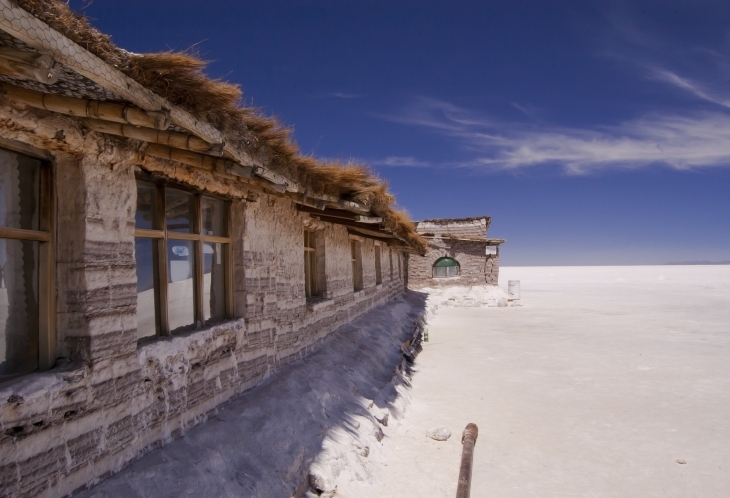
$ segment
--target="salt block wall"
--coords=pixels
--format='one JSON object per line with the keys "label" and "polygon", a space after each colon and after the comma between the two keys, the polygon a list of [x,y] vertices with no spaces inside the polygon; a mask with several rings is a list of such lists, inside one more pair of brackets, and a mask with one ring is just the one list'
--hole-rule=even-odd
{"label": "salt block wall", "polygon": [[[409,255],[408,262],[408,286],[414,289],[429,287],[455,285],[498,285],[499,263],[498,255],[486,255],[486,243],[481,241],[461,240],[434,238],[428,240],[428,248],[425,256]],[[454,259],[460,264],[460,275],[456,277],[438,278],[433,278],[433,265],[441,257],[449,257]]]}
{"label": "salt block wall", "polygon": [[[313,351],[326,337],[361,314],[404,292],[404,281],[398,277],[396,255],[392,279],[385,245],[381,285],[375,286],[374,240],[361,238],[364,290],[354,294],[350,256],[350,236],[343,226],[318,223],[297,211],[290,200],[262,195],[254,202],[234,201],[232,208],[232,237],[235,319],[210,327],[139,345],[136,339],[136,269],[134,253],[134,220],[136,200],[134,169],[140,158],[134,151],[91,133],[82,136],[67,120],[66,143],[54,143],[53,162],[57,195],[55,244],[57,259],[56,323],[58,363],[53,370],[23,376],[0,386],[0,497],[60,497],[97,480],[206,419],[219,405],[260,383],[276,369]],[[304,290],[303,231],[306,226],[320,231],[324,246],[326,294],[318,303],[307,303]],[[144,167],[208,191],[225,193],[227,187],[178,165],[151,160]],[[45,127],[46,115],[32,121],[34,132],[0,129],[4,135],[40,147],[49,143],[60,123]],[[13,119],[30,119],[31,113]]]}

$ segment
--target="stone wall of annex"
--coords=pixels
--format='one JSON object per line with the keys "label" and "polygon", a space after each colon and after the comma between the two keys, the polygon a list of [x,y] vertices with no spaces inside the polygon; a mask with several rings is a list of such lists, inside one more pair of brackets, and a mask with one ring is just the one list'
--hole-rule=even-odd
{"label": "stone wall of annex", "polygon": [[[413,289],[451,285],[498,285],[499,259],[497,255],[486,255],[487,242],[482,241],[460,240],[437,238],[429,238],[428,243],[428,248],[425,256],[409,255],[408,262],[408,286]],[[460,264],[460,275],[455,277],[441,278],[433,278],[433,265],[441,257],[449,257],[454,259]]]}
{"label": "stone wall of annex", "polygon": [[[206,419],[221,404],[258,384],[278,368],[311,352],[329,335],[358,316],[405,291],[397,266],[398,251],[393,253],[394,270],[390,269],[389,247],[382,245],[382,285],[375,285],[374,240],[361,237],[364,290],[353,293],[349,232],[342,226],[318,223],[297,211],[290,199],[248,192],[239,184],[178,164],[142,156],[140,142],[113,139],[82,130],[74,119],[19,107],[0,101],[0,136],[50,153],[57,195],[54,239],[56,256],[56,334],[57,366],[49,371],[31,374],[0,384],[0,497],[60,497],[99,479]],[[232,240],[235,319],[200,330],[182,333],[139,346],[136,339],[136,268],[134,252],[135,171],[139,167],[213,194],[224,195],[232,199]],[[307,302],[304,291],[303,229],[319,229],[324,247],[326,293],[321,299]]]}

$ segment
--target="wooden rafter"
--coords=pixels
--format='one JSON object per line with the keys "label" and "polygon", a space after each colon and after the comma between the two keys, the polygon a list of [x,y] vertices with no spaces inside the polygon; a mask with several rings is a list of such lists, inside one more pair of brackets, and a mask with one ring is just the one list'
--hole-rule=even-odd
{"label": "wooden rafter", "polygon": [[385,243],[391,246],[400,246],[404,245],[402,241],[393,237],[384,237],[375,235],[369,230],[347,227],[348,234],[360,236]]}
{"label": "wooden rafter", "polygon": [[320,214],[310,214],[311,217],[319,219],[324,222],[341,225],[350,228],[354,228],[366,231],[376,237],[394,238],[397,237],[388,231],[374,227],[372,225],[360,223],[357,222],[334,217],[327,216]]}
{"label": "wooden rafter", "polygon": [[135,139],[150,143],[154,143],[184,150],[215,156],[222,156],[223,144],[211,144],[194,135],[170,131],[166,131],[120,123],[87,118],[83,120],[83,124],[89,129],[97,132]]}
{"label": "wooden rafter", "polygon": [[151,128],[158,130],[166,130],[170,123],[170,114],[165,111],[147,111],[134,105],[92,100],[40,92],[2,83],[0,91],[13,100],[29,106],[76,117],[90,118]]}

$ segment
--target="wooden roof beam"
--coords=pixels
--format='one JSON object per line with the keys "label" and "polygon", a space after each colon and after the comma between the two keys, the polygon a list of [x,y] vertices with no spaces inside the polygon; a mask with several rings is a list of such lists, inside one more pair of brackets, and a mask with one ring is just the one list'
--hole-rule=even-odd
{"label": "wooden roof beam", "polygon": [[18,48],[4,46],[0,48],[0,74],[22,79],[32,80],[51,85],[57,82],[58,78],[58,73],[55,67],[56,63],[51,56],[30,51],[17,49]]}
{"label": "wooden roof beam", "polygon": [[144,153],[153,157],[179,162],[196,168],[211,172],[222,173],[239,178],[247,179],[251,178],[251,167],[244,166],[229,160],[169,147],[162,145],[153,143],[148,146]]}
{"label": "wooden roof beam", "polygon": [[380,217],[376,217],[360,215],[347,210],[334,208],[328,208],[320,209],[308,206],[302,203],[297,206],[297,209],[304,212],[327,216],[335,218],[340,218],[361,223],[370,224],[381,224],[384,220]]}
{"label": "wooden roof beam", "polygon": [[347,228],[349,234],[365,237],[388,244],[390,246],[394,246],[401,247],[406,245],[398,239],[394,238],[381,237],[373,234],[368,230],[365,230],[356,228]]}
{"label": "wooden roof beam", "polygon": [[165,131],[133,125],[111,122],[87,118],[81,122],[90,130],[102,133],[145,141],[149,143],[153,143],[213,156],[221,156],[222,152],[223,144],[211,144],[194,135],[185,134],[172,131]]}
{"label": "wooden roof beam", "polygon": [[397,237],[390,232],[370,225],[340,218],[332,217],[321,214],[310,213],[311,217],[320,219],[322,221],[334,224],[338,224],[350,228],[356,228],[370,232],[376,236],[379,236],[389,238],[393,238]]}
{"label": "wooden roof beam", "polygon": [[33,107],[76,117],[91,118],[118,123],[128,124],[161,130],[166,130],[170,123],[170,114],[165,111],[147,111],[133,105],[69,97],[56,94],[49,94],[1,83],[0,91],[14,101]]}

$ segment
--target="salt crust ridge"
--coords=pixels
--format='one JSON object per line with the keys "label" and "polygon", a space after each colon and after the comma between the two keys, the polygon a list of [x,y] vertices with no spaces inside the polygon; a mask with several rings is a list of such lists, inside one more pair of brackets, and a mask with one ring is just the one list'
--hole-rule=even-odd
{"label": "salt crust ridge", "polygon": [[441,306],[494,306],[507,295],[495,285],[430,289],[425,292],[407,292],[404,297],[378,307],[331,335],[317,352],[284,368],[267,379],[263,384],[223,406],[204,423],[196,426],[180,438],[148,454],[96,486],[75,495],[84,498],[100,498],[105,496],[164,497],[194,496],[325,497],[341,496],[336,490],[347,489],[347,497],[367,497],[373,483],[375,466],[388,465],[382,441],[399,430],[409,402],[413,364],[408,362],[420,350],[419,343],[430,319]]}

